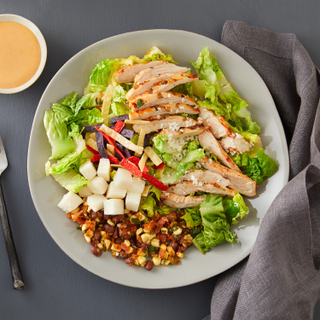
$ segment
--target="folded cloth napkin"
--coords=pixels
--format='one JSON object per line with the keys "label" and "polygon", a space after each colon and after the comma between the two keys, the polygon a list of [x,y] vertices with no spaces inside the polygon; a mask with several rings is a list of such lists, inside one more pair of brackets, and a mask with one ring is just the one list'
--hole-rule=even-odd
{"label": "folded cloth napkin", "polygon": [[227,21],[222,30],[222,43],[240,55],[252,65],[264,80],[272,95],[283,123],[289,147],[290,167],[290,180],[276,198],[262,221],[257,240],[250,256],[236,266],[219,276],[212,296],[211,313],[206,319],[219,320],[237,319],[241,320],[274,319],[312,319],[314,306],[320,297],[320,140],[320,120],[319,87],[320,79],[319,72],[314,65],[305,49],[293,34],[277,34],[261,28],[248,26],[243,22]]}

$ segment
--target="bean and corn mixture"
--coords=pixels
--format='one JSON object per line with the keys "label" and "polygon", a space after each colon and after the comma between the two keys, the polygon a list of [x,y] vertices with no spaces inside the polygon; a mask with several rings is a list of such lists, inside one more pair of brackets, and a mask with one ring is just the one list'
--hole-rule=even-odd
{"label": "bean and corn mixture", "polygon": [[192,234],[197,234],[200,229],[194,228],[187,228],[185,222],[181,217],[185,212],[180,210],[164,215],[157,214],[150,218],[139,212],[137,213],[130,212],[126,214],[109,216],[104,214],[103,210],[96,212],[89,208],[85,200],[83,204],[73,211],[67,214],[67,217],[79,223],[77,229],[81,230],[86,241],[91,244],[91,251],[93,255],[100,257],[104,251],[111,251],[114,258],[125,259],[125,263],[131,266],[135,265],[143,267],[149,271],[155,266],[179,265],[184,255],[184,251],[192,245]]}

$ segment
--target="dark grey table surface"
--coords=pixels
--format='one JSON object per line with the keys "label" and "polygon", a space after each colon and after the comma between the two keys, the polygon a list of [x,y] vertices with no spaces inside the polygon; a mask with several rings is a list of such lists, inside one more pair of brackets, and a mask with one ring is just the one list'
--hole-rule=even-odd
{"label": "dark grey table surface", "polygon": [[[305,47],[316,65],[320,68],[320,2],[315,0],[289,0],[285,1],[247,0],[213,0],[209,1],[141,0],[48,1],[34,0],[30,1],[0,0],[0,14],[9,13],[21,15],[33,21],[41,30],[46,40],[48,49],[48,58],[44,72],[35,84],[23,92],[11,95],[0,95],[0,133],[4,142],[10,166],[1,177],[11,224],[22,271],[26,286],[22,291],[12,290],[12,282],[3,239],[0,235],[0,320],[33,319],[140,319],[201,319],[209,313],[211,295],[216,279],[212,278],[197,284],[175,289],[161,290],[145,290],[126,287],[102,279],[90,273],[74,262],[56,245],[42,224],[33,205],[28,186],[27,173],[27,152],[30,132],[34,114],[41,96],[49,81],[63,64],[80,50],[99,40],[129,31],[161,28],[186,30],[201,34],[219,41],[223,24],[227,20],[241,20],[250,25],[258,26],[282,33],[294,33]],[[320,303],[315,308],[314,319],[320,319]]]}

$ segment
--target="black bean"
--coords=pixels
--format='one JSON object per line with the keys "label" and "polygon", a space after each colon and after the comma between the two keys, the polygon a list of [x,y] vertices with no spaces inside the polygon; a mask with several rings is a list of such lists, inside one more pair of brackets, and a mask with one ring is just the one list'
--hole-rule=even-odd
{"label": "black bean", "polygon": [[118,258],[123,259],[127,259],[128,256],[125,251],[121,250],[123,251],[120,251]]}
{"label": "black bean", "polygon": [[122,235],[122,238],[125,240],[129,240],[131,237],[131,235],[129,234],[126,234]]}
{"label": "black bean", "polygon": [[107,233],[114,233],[114,227],[108,224],[106,224],[105,223],[104,228]]}
{"label": "black bean", "polygon": [[117,238],[113,241],[117,244],[120,244],[124,241],[120,238]]}
{"label": "black bean", "polygon": [[100,257],[102,254],[102,250],[95,246],[92,246],[91,249],[92,254],[98,257]]}
{"label": "black bean", "polygon": [[94,238],[98,240],[100,240],[101,235],[99,230],[97,230],[99,229],[95,230],[94,234]]}
{"label": "black bean", "polygon": [[171,246],[173,250],[177,251],[179,247],[179,246],[177,242],[173,242],[169,245]]}
{"label": "black bean", "polygon": [[151,271],[152,270],[154,265],[152,260],[148,260],[146,264],[145,265],[145,269],[149,271]]}

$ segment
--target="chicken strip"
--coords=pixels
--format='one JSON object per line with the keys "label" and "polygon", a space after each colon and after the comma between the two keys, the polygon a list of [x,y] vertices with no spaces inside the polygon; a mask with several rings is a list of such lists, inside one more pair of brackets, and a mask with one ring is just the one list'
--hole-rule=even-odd
{"label": "chicken strip", "polygon": [[133,82],[137,74],[144,69],[153,67],[158,66],[162,64],[166,64],[168,62],[162,61],[152,61],[150,62],[137,64],[131,65],[119,70],[118,71],[114,73],[114,80],[119,83],[126,83]]}
{"label": "chicken strip", "polygon": [[160,93],[145,93],[134,98],[128,101],[128,105],[132,111],[136,111],[137,109],[141,110],[146,108],[169,103],[180,103],[187,104],[194,107],[198,108],[198,104],[191,98],[183,94],[174,92],[162,92]]}
{"label": "chicken strip", "polygon": [[156,77],[148,80],[141,84],[135,86],[127,92],[126,97],[127,100],[133,99],[135,97],[142,94],[147,91],[151,93],[161,92],[170,90],[177,85],[193,81],[199,77],[191,74],[181,73],[163,73]]}
{"label": "chicken strip", "polygon": [[161,129],[165,129],[178,130],[182,127],[191,127],[197,125],[201,125],[197,121],[191,118],[187,118],[179,116],[167,116],[169,117],[164,117],[158,120],[148,122],[145,124],[134,124],[133,126],[133,130],[138,133],[139,133],[141,128],[145,128],[146,134],[157,131]]}
{"label": "chicken strip", "polygon": [[208,170],[188,170],[183,176],[178,179],[175,183],[180,183],[183,181],[191,181],[196,184],[202,183],[217,184],[222,187],[224,187],[224,188],[228,186],[230,182],[228,179],[226,179],[221,175],[217,173],[212,172]]}
{"label": "chicken strip", "polygon": [[189,105],[181,103],[170,103],[162,105],[161,105],[154,107],[147,108],[140,110],[134,111],[129,114],[129,117],[131,120],[136,119],[142,120],[145,119],[152,117],[159,117],[165,114],[177,114],[182,113],[193,114],[197,114],[199,113],[198,109],[195,108]]}
{"label": "chicken strip", "polygon": [[219,141],[224,150],[232,154],[236,153],[240,153],[241,154],[245,152],[249,152],[252,146],[252,144],[246,140],[240,135],[236,134],[238,135],[234,138],[229,137],[225,137],[223,138]]}
{"label": "chicken strip", "polygon": [[168,192],[173,193],[177,195],[183,196],[191,194],[197,192],[205,192],[213,194],[219,194],[223,195],[234,196],[237,192],[234,190],[222,187],[215,183],[197,183],[197,184],[191,181],[185,181],[171,186],[167,191]]}
{"label": "chicken strip", "polygon": [[209,110],[205,107],[199,106],[199,110],[200,112],[199,116],[203,121],[205,125],[209,127],[214,136],[218,139],[225,137],[231,137],[235,138],[236,134],[231,130],[228,124],[225,120],[223,116],[217,116],[213,111]]}
{"label": "chicken strip", "polygon": [[158,134],[164,135],[168,136],[169,139],[176,139],[190,137],[194,136],[198,136],[205,128],[205,126],[204,125],[200,123],[190,127],[181,128],[177,131],[174,131],[169,129],[165,129],[161,130]]}
{"label": "chicken strip", "polygon": [[204,201],[206,196],[205,195],[197,196],[189,197],[191,196],[184,197],[186,196],[179,196],[172,193],[166,192],[162,192],[161,194],[161,198],[163,201],[165,205],[175,208],[188,208],[195,207],[199,205]]}
{"label": "chicken strip", "polygon": [[230,168],[236,171],[241,172],[237,165],[236,165],[228,155],[222,148],[221,146],[212,133],[212,132],[207,129],[206,128],[199,136],[199,141],[201,146],[205,148],[206,151],[211,153],[215,155],[219,160],[221,163]]}
{"label": "chicken strip", "polygon": [[157,66],[144,69],[137,74],[134,80],[135,85],[139,85],[152,78],[154,78],[158,76],[163,73],[166,73],[185,72],[189,71],[189,68],[178,66],[174,65],[176,64],[166,62],[166,63]]}
{"label": "chicken strip", "polygon": [[256,191],[257,185],[255,182],[245,175],[236,171],[229,169],[224,166],[213,161],[214,160],[204,157],[200,161],[200,163],[204,168],[220,175],[229,180],[230,182],[228,186],[233,189],[244,195],[251,197],[256,195]]}

